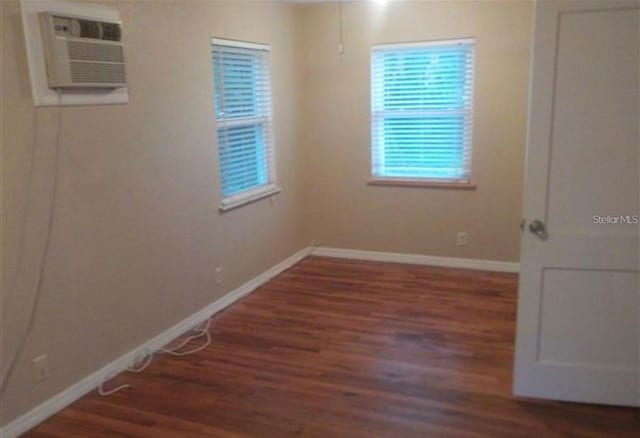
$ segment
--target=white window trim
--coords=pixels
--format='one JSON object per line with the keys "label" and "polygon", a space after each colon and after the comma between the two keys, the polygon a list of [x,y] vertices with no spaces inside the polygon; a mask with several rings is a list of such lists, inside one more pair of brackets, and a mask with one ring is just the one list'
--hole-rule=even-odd
{"label": "white window trim", "polygon": [[243,192],[242,193],[224,198],[221,203],[219,209],[223,212],[231,210],[241,206],[264,198],[273,196],[281,192],[281,190],[276,184],[269,184]]}
{"label": "white window trim", "polygon": [[[472,94],[471,107],[466,110],[459,110],[459,113],[464,114],[470,118],[471,136],[468,153],[469,169],[469,176],[465,178],[410,177],[397,177],[378,175],[373,172],[373,166],[370,167],[370,184],[377,185],[439,187],[453,188],[458,187],[475,189],[476,185],[472,181],[473,121],[474,112],[473,108],[475,100],[475,84],[472,83]],[[466,38],[446,39],[414,42],[388,43],[373,44],[371,48],[371,62],[375,52],[411,48],[428,47],[448,45],[471,45],[474,49],[474,55],[472,61],[472,67],[475,83],[475,47],[476,41],[474,37],[464,37]],[[371,96],[371,128],[372,136],[375,128],[374,119],[382,116],[386,112],[374,110],[373,96]],[[398,114],[407,115],[428,113],[436,115],[437,111],[410,110],[412,111],[398,111]],[[373,137],[370,152],[372,161],[374,152],[373,148]],[[451,114],[455,111],[443,111],[442,113]],[[372,75],[370,87],[374,85]],[[371,65],[371,72],[373,75],[373,65]]]}
{"label": "white window trim", "polygon": [[[254,188],[232,196],[223,197],[218,208],[222,213],[256,201],[279,194],[282,190],[277,184],[277,175],[275,161],[275,140],[273,130],[273,119],[272,108],[269,109],[269,117],[259,117],[252,119],[231,120],[219,122],[216,120],[217,127],[230,127],[234,126],[245,125],[249,122],[261,122],[271,125],[268,130],[269,140],[271,147],[270,153],[268,155],[268,171],[272,181],[266,185]],[[265,51],[270,53],[271,49],[270,45],[250,42],[211,37],[210,42],[211,46],[218,45]],[[268,56],[267,60],[269,73],[271,70],[270,59]],[[269,92],[271,92],[271,84],[269,84]]]}
{"label": "white window trim", "polygon": [[260,50],[270,52],[271,50],[270,45],[244,41],[234,40],[212,37],[211,42],[212,45],[219,45],[231,47],[235,47],[247,49]]}
{"label": "white window trim", "polygon": [[372,50],[397,49],[420,47],[438,46],[459,44],[462,45],[475,44],[475,38],[471,37],[466,38],[449,39],[426,41],[416,42],[386,43],[376,44],[372,46]]}

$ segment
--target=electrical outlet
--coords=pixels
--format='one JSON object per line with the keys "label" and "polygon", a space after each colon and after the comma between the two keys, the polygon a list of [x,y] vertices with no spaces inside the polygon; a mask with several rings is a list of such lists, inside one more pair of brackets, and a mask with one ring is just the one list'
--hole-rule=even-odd
{"label": "electrical outlet", "polygon": [[220,266],[215,269],[215,280],[217,284],[222,284],[223,282],[222,270],[222,266]]}
{"label": "electrical outlet", "polygon": [[34,373],[35,380],[39,382],[48,379],[49,376],[48,357],[45,353],[33,359]]}
{"label": "electrical outlet", "polygon": [[466,246],[467,244],[467,233],[465,232],[458,232],[456,235],[456,242],[457,246]]}

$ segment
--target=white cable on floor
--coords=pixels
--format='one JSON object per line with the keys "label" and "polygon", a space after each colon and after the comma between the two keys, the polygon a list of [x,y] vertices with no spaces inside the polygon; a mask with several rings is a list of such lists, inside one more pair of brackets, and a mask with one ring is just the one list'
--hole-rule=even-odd
{"label": "white cable on floor", "polygon": [[[211,317],[205,323],[203,328],[198,329],[197,327],[193,329],[197,333],[188,337],[179,344],[169,349],[161,348],[158,351],[158,353],[171,355],[176,356],[184,356],[195,353],[202,350],[207,347],[211,344],[211,336],[209,331],[211,323]],[[190,350],[184,351],[177,351],[179,350],[193,340],[203,337],[204,336],[206,338],[205,343],[200,346]]]}
{"label": "white cable on floor", "polygon": [[[149,353],[146,357],[139,361],[127,367],[126,371],[136,373],[140,373],[146,369],[152,361],[153,357],[153,353]],[[100,383],[97,390],[100,396],[107,396],[117,392],[123,389],[133,387],[133,385],[128,384],[124,384],[112,389],[108,390],[104,390],[104,383],[111,378],[110,375],[106,375]]]}
{"label": "white cable on floor", "polygon": [[[26,344],[26,342],[33,328],[42,293],[42,288],[44,273],[49,252],[56,207],[57,202],[60,141],[62,124],[62,102],[60,89],[56,89],[58,100],[58,105],[57,130],[55,140],[54,163],[51,202],[47,224],[44,247],[41,255],[37,274],[34,286],[34,296],[30,311],[26,328],[18,344],[16,352],[6,368],[7,372],[0,383],[0,399],[4,394],[9,380],[15,370],[15,366]],[[30,205],[32,196],[32,185],[30,180],[27,197],[27,208]],[[25,216],[23,227],[27,226],[27,216]],[[20,257],[18,264],[22,264],[22,257]],[[34,155],[36,152],[37,143],[34,147]],[[17,274],[21,273],[18,265]]]}
{"label": "white cable on floor", "polygon": [[101,382],[99,385],[97,390],[99,395],[103,396],[107,396],[115,393],[127,388],[133,387],[132,385],[128,384],[124,384],[110,390],[106,390],[104,389],[104,385],[106,382],[110,377],[106,376]]}
{"label": "white cable on floor", "polygon": [[[204,324],[204,328],[200,325],[201,329],[197,326],[192,329],[195,333],[187,337],[176,346],[169,348],[160,348],[154,352],[149,353],[142,359],[126,368],[127,372],[140,373],[146,369],[152,361],[154,354],[166,354],[179,357],[186,356],[201,351],[211,344],[210,324],[212,320],[210,316]],[[127,388],[133,388],[132,384],[124,384],[109,390],[104,390],[104,384],[114,376],[108,373],[98,386],[98,393],[102,396],[107,396],[115,393]],[[190,342],[201,337],[205,337],[205,342],[201,345],[192,349],[184,351],[178,351]]]}

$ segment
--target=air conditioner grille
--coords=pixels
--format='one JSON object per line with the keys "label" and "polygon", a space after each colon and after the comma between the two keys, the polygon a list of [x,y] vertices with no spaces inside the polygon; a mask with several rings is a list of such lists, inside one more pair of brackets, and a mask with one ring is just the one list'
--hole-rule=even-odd
{"label": "air conditioner grille", "polygon": [[69,56],[71,60],[103,61],[104,62],[124,62],[123,50],[122,46],[91,43],[72,41],[68,41]]}
{"label": "air conditioner grille", "polygon": [[77,19],[78,23],[80,27],[80,38],[89,38],[100,39],[100,26],[98,22],[89,20]]}
{"label": "air conditioner grille", "polygon": [[70,63],[71,78],[72,82],[99,83],[126,83],[124,64],[111,64],[88,62],[81,62],[75,61]]}
{"label": "air conditioner grille", "polygon": [[121,30],[120,25],[115,23],[111,23],[101,22],[102,32],[102,40],[118,41],[122,40],[121,39]]}

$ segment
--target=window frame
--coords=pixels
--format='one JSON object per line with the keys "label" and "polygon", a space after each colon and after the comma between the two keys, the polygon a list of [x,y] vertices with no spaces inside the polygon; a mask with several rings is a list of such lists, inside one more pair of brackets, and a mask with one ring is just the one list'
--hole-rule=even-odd
{"label": "window frame", "polygon": [[273,129],[272,93],[270,45],[215,37],[211,37],[210,46],[212,61],[214,104],[215,111],[216,91],[216,72],[213,58],[217,46],[244,49],[267,52],[263,62],[267,77],[267,85],[266,89],[268,104],[265,114],[254,117],[241,117],[219,120],[216,112],[214,118],[217,136],[221,129],[243,126],[252,126],[267,125],[263,128],[265,135],[265,153],[266,163],[264,171],[267,175],[267,184],[254,186],[235,194],[224,196],[222,189],[223,185],[222,178],[222,161],[220,155],[220,139],[217,138],[221,201],[219,207],[220,211],[224,212],[258,200],[278,194],[281,190],[277,183],[277,177],[275,155],[275,143]]}
{"label": "window frame", "polygon": [[[371,46],[370,65],[370,73],[371,125],[370,174],[369,185],[379,185],[465,189],[475,189],[476,185],[472,180],[473,124],[474,120],[473,113],[475,97],[475,62],[476,40],[472,37],[465,38],[434,40],[417,42],[376,44]],[[471,56],[470,64],[471,77],[469,87],[470,95],[468,107],[463,110],[465,128],[468,132],[468,139],[462,145],[465,156],[462,167],[468,171],[466,178],[428,177],[417,176],[397,176],[383,175],[376,173],[378,163],[376,160],[384,150],[384,146],[380,146],[379,142],[384,136],[376,132],[380,129],[385,114],[390,115],[396,111],[401,114],[404,110],[386,110],[376,108],[375,94],[376,90],[376,69],[375,60],[376,52],[394,50],[402,51],[406,49],[436,47],[452,47],[458,45],[470,46]],[[404,112],[411,112],[427,115],[431,110],[410,110]],[[451,115],[457,110],[450,110]]]}

